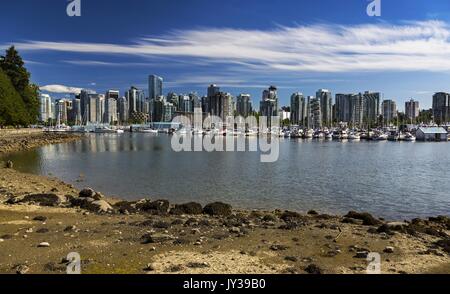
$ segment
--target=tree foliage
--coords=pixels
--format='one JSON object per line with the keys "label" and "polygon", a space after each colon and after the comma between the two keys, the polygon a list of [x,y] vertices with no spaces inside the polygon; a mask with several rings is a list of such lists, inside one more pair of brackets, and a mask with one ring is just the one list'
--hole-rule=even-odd
{"label": "tree foliage", "polygon": [[5,56],[0,56],[0,125],[21,125],[25,126],[36,122],[39,112],[39,107],[38,88],[35,84],[30,84],[30,74],[24,66],[24,62],[14,46],[6,50]]}

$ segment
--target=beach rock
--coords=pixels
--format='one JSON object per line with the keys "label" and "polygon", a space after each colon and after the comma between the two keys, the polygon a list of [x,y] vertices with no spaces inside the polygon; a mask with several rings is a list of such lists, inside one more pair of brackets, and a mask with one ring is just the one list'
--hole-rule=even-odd
{"label": "beach rock", "polygon": [[305,269],[304,267],[304,271],[308,273],[309,274],[321,274],[323,273],[322,269],[318,266],[314,264],[312,264],[308,265]]}
{"label": "beach rock", "polygon": [[267,214],[263,216],[262,219],[265,222],[276,222],[277,220],[277,219],[274,215],[270,214]]}
{"label": "beach rock", "polygon": [[395,232],[407,233],[407,229],[409,225],[408,223],[402,222],[388,222],[390,223],[382,224],[377,230],[377,232],[380,233],[385,233],[389,235],[391,235]]}
{"label": "beach rock", "polygon": [[91,188],[85,188],[79,192],[79,197],[86,198],[93,198],[95,194],[95,191]]}
{"label": "beach rock", "polygon": [[231,205],[220,202],[215,202],[205,206],[203,210],[203,213],[213,216],[228,216],[232,214],[232,207]]}
{"label": "beach rock", "polygon": [[361,224],[368,226],[372,226],[381,224],[381,221],[375,218],[370,214],[366,212],[360,213],[353,211],[351,211],[345,215],[346,218],[359,219],[363,221],[363,223]]}
{"label": "beach rock", "polygon": [[10,160],[9,159],[6,163],[5,167],[9,169],[12,169],[14,166],[13,162]]}
{"label": "beach rock", "polygon": [[50,247],[50,244],[47,242],[42,242],[38,244],[38,247],[47,248],[45,247]]}
{"label": "beach rock", "polygon": [[155,271],[156,268],[154,264],[149,263],[143,270],[147,272]]}
{"label": "beach rock", "polygon": [[66,197],[54,194],[32,194],[24,196],[22,200],[19,202],[23,202],[27,203],[32,202],[38,204],[42,206],[58,206],[66,202],[67,201]]}
{"label": "beach rock", "polygon": [[317,211],[313,210],[310,210],[306,213],[309,215],[318,215],[319,213]]}
{"label": "beach rock", "polygon": [[171,227],[171,224],[169,222],[163,221],[158,221],[154,223],[153,222],[153,227],[156,228],[163,229],[167,229]]}
{"label": "beach rock", "polygon": [[289,247],[285,245],[281,245],[276,244],[272,245],[270,247],[271,250],[276,251],[283,251],[289,249]]}
{"label": "beach rock", "polygon": [[25,273],[29,272],[29,268],[28,266],[24,264],[21,264],[16,266],[15,265],[14,269],[17,275],[18,274],[27,274]]}
{"label": "beach rock", "polygon": [[122,201],[115,203],[113,206],[118,212],[123,214],[132,213],[136,213],[137,209],[136,206],[136,202],[125,201]]}
{"label": "beach rock", "polygon": [[87,209],[91,203],[95,201],[93,198],[85,197],[74,197],[69,199],[71,206],[75,207],[79,207],[83,209]]}
{"label": "beach rock", "polygon": [[299,213],[291,211],[286,211],[281,214],[280,219],[286,222],[290,222],[298,220],[302,216]]}
{"label": "beach rock", "polygon": [[95,200],[101,200],[105,199],[105,196],[102,194],[98,192],[96,192],[93,196],[92,198]]}
{"label": "beach rock", "polygon": [[41,228],[37,230],[36,229],[36,233],[42,233],[40,234],[44,233],[48,233],[49,231],[49,229],[45,228]]}
{"label": "beach rock", "polygon": [[390,246],[388,246],[382,251],[385,253],[390,253],[388,254],[393,253],[394,253],[394,247]]}
{"label": "beach rock", "polygon": [[37,216],[32,219],[35,221],[45,222],[47,219],[47,217],[43,216]]}
{"label": "beach rock", "polygon": [[99,200],[91,202],[90,202],[86,209],[97,213],[109,213],[113,211],[113,209],[111,205],[107,202],[104,200]]}
{"label": "beach rock", "polygon": [[211,266],[206,262],[190,262],[186,264],[186,267],[191,268],[207,268]]}
{"label": "beach rock", "polygon": [[450,238],[445,238],[447,239],[442,239],[437,241],[435,244],[440,247],[442,247],[443,251],[444,251],[450,254]]}
{"label": "beach rock", "polygon": [[142,211],[157,214],[164,214],[168,213],[170,205],[169,201],[165,200],[158,200],[154,201],[151,201],[139,202],[136,204],[136,208]]}
{"label": "beach rock", "polygon": [[171,235],[159,233],[154,233],[152,234],[145,234],[141,237],[142,241],[142,244],[161,243],[173,240],[176,239]]}
{"label": "beach rock", "polygon": [[354,257],[354,258],[358,258],[365,259],[368,257],[369,252],[367,251],[358,251]]}
{"label": "beach rock", "polygon": [[298,260],[296,257],[292,256],[287,256],[284,258],[286,261],[297,262]]}
{"label": "beach rock", "polygon": [[203,208],[201,204],[194,202],[191,202],[187,203],[178,205],[174,205],[176,206],[170,210],[171,215],[172,214],[179,215],[183,214],[192,215],[197,215],[202,214],[203,210]]}

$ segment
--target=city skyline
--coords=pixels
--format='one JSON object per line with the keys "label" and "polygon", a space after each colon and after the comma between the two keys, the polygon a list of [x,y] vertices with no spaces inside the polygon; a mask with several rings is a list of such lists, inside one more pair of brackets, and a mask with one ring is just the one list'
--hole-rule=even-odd
{"label": "city skyline", "polygon": [[[141,89],[147,89],[147,76],[153,72],[165,78],[165,92],[187,93],[194,91],[202,94],[207,85],[214,83],[236,96],[243,92],[258,98],[262,90],[271,85],[277,85],[280,105],[289,105],[291,93],[300,92],[311,96],[320,88],[330,89],[333,94],[367,91],[380,91],[384,96],[397,102],[399,110],[404,111],[404,101],[411,99],[418,100],[423,109],[431,108],[431,97],[436,92],[450,92],[449,35],[450,15],[442,12],[450,9],[449,1],[383,1],[382,17],[369,17],[366,13],[367,0],[348,0],[343,10],[341,1],[287,1],[281,5],[260,1],[246,1],[235,8],[233,0],[226,3],[199,0],[182,3],[171,1],[136,1],[134,6],[125,10],[120,3],[110,0],[106,6],[100,1],[83,1],[82,17],[69,18],[65,13],[65,1],[44,0],[32,13],[26,11],[28,0],[13,4],[5,3],[3,8],[9,12],[0,22],[5,26],[23,13],[23,23],[9,29],[0,36],[0,49],[16,44],[32,74],[32,80],[47,91],[61,96],[66,92],[77,92],[82,88],[104,93],[110,89],[118,89],[122,92],[134,85]],[[93,24],[89,20],[96,18],[110,19],[119,16],[135,22],[113,22]],[[154,18],[139,17],[150,11],[157,11]],[[262,14],[267,21],[260,22]]]}

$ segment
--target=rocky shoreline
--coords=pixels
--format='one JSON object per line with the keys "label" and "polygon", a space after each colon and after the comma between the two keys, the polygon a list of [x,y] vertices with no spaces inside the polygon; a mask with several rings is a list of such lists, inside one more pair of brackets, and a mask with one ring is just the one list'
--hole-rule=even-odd
{"label": "rocky shoreline", "polygon": [[366,213],[350,212],[344,216],[327,215],[312,210],[303,215],[292,211],[259,211],[237,210],[224,203],[213,203],[203,206],[199,203],[173,204],[166,200],[143,199],[138,201],[112,200],[89,188],[78,191],[72,186],[57,179],[21,173],[9,168],[2,168],[0,174],[0,273],[65,273],[68,253],[77,252],[82,258],[82,269],[84,273],[306,273],[366,273],[368,252],[378,252],[381,256],[381,268],[383,273],[450,273],[450,218],[445,216],[426,219],[416,219],[406,222],[389,222]]}
{"label": "rocky shoreline", "polygon": [[[65,273],[68,262],[67,255],[73,251],[81,255],[81,273],[244,273],[273,273],[318,274],[322,273],[365,274],[368,264],[367,257],[372,251],[381,254],[381,273],[450,273],[450,218],[446,216],[398,222],[392,222],[372,216],[368,213],[350,212],[344,216],[329,215],[312,210],[305,214],[292,211],[256,211],[233,209],[229,204],[217,202],[204,205],[197,203],[174,204],[162,199],[144,199],[137,201],[126,201],[109,198],[88,187],[80,191],[56,178],[27,174],[15,171],[12,163],[0,168],[0,273]],[[39,142],[50,143],[59,140],[74,140],[58,136],[26,143],[26,148]]]}
{"label": "rocky shoreline", "polygon": [[77,140],[81,138],[81,136],[76,134],[70,133],[48,133],[38,129],[21,129],[17,130],[0,130],[0,155],[2,154],[30,149],[45,145],[62,143]]}

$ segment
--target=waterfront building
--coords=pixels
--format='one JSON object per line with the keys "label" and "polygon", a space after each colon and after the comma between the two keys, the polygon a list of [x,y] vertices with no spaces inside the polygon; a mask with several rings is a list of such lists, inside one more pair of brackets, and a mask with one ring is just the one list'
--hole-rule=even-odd
{"label": "waterfront building", "polygon": [[352,95],[354,94],[336,94],[335,97],[335,117],[338,123],[341,122],[349,122],[351,119],[351,108]]}
{"label": "waterfront building", "polygon": [[211,115],[220,117],[224,123],[227,121],[227,118],[233,116],[233,109],[232,111],[233,106],[232,101],[233,103],[233,96],[229,93],[222,92],[218,91],[220,92],[216,92],[214,96],[212,96],[208,97],[208,109],[209,109],[208,113]]}
{"label": "waterfront building", "polygon": [[72,109],[72,101],[64,98],[65,99],[59,99],[55,102],[56,112],[57,122],[60,124],[67,124],[68,122],[68,114]]}
{"label": "waterfront building", "polygon": [[448,141],[448,132],[442,127],[419,127],[419,128],[416,132],[416,136],[417,140],[424,141]]}
{"label": "waterfront building", "polygon": [[52,112],[52,100],[49,94],[41,94],[39,95],[40,105],[40,109],[39,120],[42,122],[46,122],[53,117]]}
{"label": "waterfront building", "polygon": [[194,108],[194,104],[189,95],[187,95],[181,94],[183,95],[179,95],[178,105],[179,107],[179,111],[182,112],[193,112]]}
{"label": "waterfront building", "polygon": [[171,103],[176,107],[177,111],[182,111],[180,110],[179,99],[179,95],[173,92],[169,92],[167,95],[166,99],[168,100],[166,101]]}
{"label": "waterfront building", "polygon": [[308,109],[306,100],[302,93],[298,92],[297,93],[293,93],[291,96],[290,107],[290,116],[291,124],[294,125],[299,125],[303,126],[306,124],[307,114],[307,109]]}
{"label": "waterfront building", "polygon": [[82,90],[81,91],[79,96],[80,98],[80,109],[83,122],[84,121],[90,121],[89,118],[90,116],[88,112],[89,112],[90,99],[90,95],[95,94],[95,91],[93,91],[84,89]]}
{"label": "waterfront building", "polygon": [[331,127],[332,125],[332,118],[333,120],[332,113],[332,95],[330,91],[325,89],[319,89],[316,93],[316,99],[318,99],[320,104],[320,109],[322,117],[321,121],[321,125],[325,127]]}
{"label": "waterfront building", "polygon": [[163,106],[163,110],[162,121],[165,122],[170,122],[172,121],[176,111],[176,108],[174,104],[169,102],[165,101]]}
{"label": "waterfront building", "polygon": [[118,114],[117,107],[117,102],[119,98],[119,91],[115,90],[110,90],[106,92],[105,99],[105,116],[103,122],[109,124],[113,124],[117,122],[118,121],[117,112]]}
{"label": "waterfront building", "polygon": [[158,97],[163,95],[163,78],[155,75],[150,75],[149,78],[149,100],[155,99]]}
{"label": "waterfront building", "polygon": [[308,109],[309,115],[308,114],[309,117],[308,128],[317,129],[321,128],[323,126],[322,124],[323,118],[321,110],[321,106],[320,99],[316,97],[312,96],[309,96],[308,99],[309,111]]}
{"label": "waterfront building", "polygon": [[76,98],[72,99],[72,108],[69,112],[68,116],[68,120],[76,125],[78,125],[82,124],[81,105],[81,101],[79,98]]}
{"label": "waterfront building", "polygon": [[122,124],[128,122],[129,119],[128,102],[126,98],[127,97],[120,97],[117,103],[118,111],[118,115],[119,123]]}
{"label": "waterfront building", "polygon": [[397,118],[397,109],[396,102],[392,100],[388,99],[387,100],[383,100],[382,105],[382,112],[383,120],[386,125],[389,125],[392,121],[393,120]]}
{"label": "waterfront building", "polygon": [[412,123],[415,122],[415,121],[419,115],[419,101],[417,101],[413,99],[409,100],[411,101],[406,101],[405,104],[405,115],[408,120]]}
{"label": "waterfront building", "polygon": [[201,102],[202,112],[204,113],[208,113],[209,111],[208,100],[208,96],[204,96],[201,98]]}
{"label": "waterfront building", "polygon": [[448,93],[442,92],[438,92],[433,95],[432,107],[433,117],[434,121],[438,124],[446,124],[450,122],[450,94]]}
{"label": "waterfront building", "polygon": [[277,116],[279,116],[278,109],[278,99],[277,88],[274,86],[270,86],[269,88],[263,91],[262,96],[262,100],[260,103],[260,115],[262,116],[266,116],[267,118],[267,127],[272,127],[271,122],[271,118]]}
{"label": "waterfront building", "polygon": [[163,122],[164,118],[164,106],[166,102],[165,97],[161,95],[162,96],[159,96],[154,99],[150,100],[150,112],[149,110],[151,122]]}
{"label": "waterfront building", "polygon": [[251,95],[249,94],[240,94],[237,96],[236,105],[236,114],[245,118],[252,114],[252,106]]}
{"label": "waterfront building", "polygon": [[378,119],[380,115],[380,100],[381,95],[379,92],[375,92],[365,91],[363,94],[363,100],[364,108],[363,121],[370,126],[375,125],[378,123]]}

